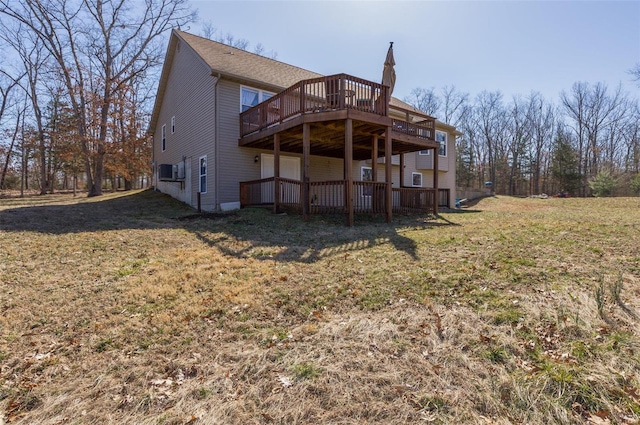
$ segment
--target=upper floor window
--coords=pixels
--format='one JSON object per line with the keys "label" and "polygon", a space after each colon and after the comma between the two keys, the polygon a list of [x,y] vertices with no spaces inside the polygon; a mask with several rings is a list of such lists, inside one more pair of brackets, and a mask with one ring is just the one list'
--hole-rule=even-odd
{"label": "upper floor window", "polygon": [[252,88],[241,86],[241,112],[243,112],[259,103],[268,99],[274,95],[274,93]]}
{"label": "upper floor window", "polygon": [[442,156],[447,156],[447,133],[439,131],[436,131],[436,140],[439,144],[439,155]]}
{"label": "upper floor window", "polygon": [[162,151],[165,151],[166,149],[166,124],[163,124],[161,132],[162,147]]}

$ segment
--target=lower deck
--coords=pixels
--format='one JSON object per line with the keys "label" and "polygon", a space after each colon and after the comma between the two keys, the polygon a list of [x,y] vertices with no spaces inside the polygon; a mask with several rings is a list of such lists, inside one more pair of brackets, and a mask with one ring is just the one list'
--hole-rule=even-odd
{"label": "lower deck", "polygon": [[[348,180],[319,181],[305,183],[301,181],[277,177],[268,178],[240,183],[240,197],[241,207],[256,206],[272,206],[276,213],[282,208],[295,210],[307,214],[348,214],[351,203],[353,213],[372,214],[383,214],[387,213],[386,194],[388,183],[382,182],[360,181],[351,181],[351,191],[347,190],[349,184]],[[401,214],[416,213],[437,213],[439,207],[449,207],[449,189],[417,188],[392,188],[391,205],[392,212]],[[308,204],[304,206],[303,195],[306,191],[308,195]],[[348,200],[349,192],[352,196]]]}

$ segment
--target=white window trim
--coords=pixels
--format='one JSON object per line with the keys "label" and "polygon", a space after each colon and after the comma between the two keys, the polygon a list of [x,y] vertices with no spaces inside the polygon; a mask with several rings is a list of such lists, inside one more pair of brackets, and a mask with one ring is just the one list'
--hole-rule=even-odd
{"label": "white window trim", "polygon": [[174,134],[175,132],[175,116],[172,116],[171,121],[171,134]]}
{"label": "white window trim", "polygon": [[243,112],[242,93],[243,89],[246,89],[259,92],[258,93],[258,103],[260,103],[267,99],[264,98],[265,95],[269,95],[269,97],[273,97],[276,93],[271,92],[253,87],[245,85],[240,85],[239,98],[240,96],[240,112]]}
{"label": "white window trim", "polygon": [[[202,194],[206,194],[208,189],[208,185],[206,181],[207,177],[208,169],[207,155],[204,155],[199,157],[198,162],[198,191]],[[205,177],[205,185],[207,186],[206,190],[202,193],[202,179],[203,175]],[[205,172],[206,173],[202,174],[202,171],[201,162],[203,158],[205,161]]]}
{"label": "white window trim", "polygon": [[161,141],[162,145],[161,145],[163,153],[165,150],[166,152],[166,124],[164,124],[162,125],[161,136]]}
{"label": "white window trim", "polygon": [[[423,177],[422,173],[416,172],[412,172],[412,178],[411,176],[412,183],[412,187],[422,187],[423,181]],[[418,175],[420,176],[420,185],[415,185],[414,182],[414,176],[415,176]]]}
{"label": "white window trim", "polygon": [[425,149],[427,150],[422,150],[418,152],[419,156],[429,156],[431,151],[431,149]]}
{"label": "white window trim", "polygon": [[440,147],[438,147],[438,150],[439,156],[443,157],[447,157],[448,151],[448,134],[445,132],[436,130],[436,141],[438,141],[438,143],[440,143],[437,137],[438,134],[443,134],[444,136],[444,151],[445,151],[444,155],[440,154]]}

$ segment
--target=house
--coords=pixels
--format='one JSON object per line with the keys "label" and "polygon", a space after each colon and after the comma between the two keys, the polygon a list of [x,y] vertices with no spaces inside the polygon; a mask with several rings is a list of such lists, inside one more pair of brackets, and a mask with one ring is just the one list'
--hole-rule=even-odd
{"label": "house", "polygon": [[444,124],[391,96],[387,86],[345,74],[326,76],[174,29],[171,35],[149,128],[153,140],[154,188],[193,206],[209,211],[234,209],[250,205],[269,205],[276,211],[282,208],[297,209],[305,218],[310,214],[344,213],[350,226],[355,213],[383,214],[389,222],[393,213],[438,211],[438,206],[451,206],[455,197],[455,128]]}

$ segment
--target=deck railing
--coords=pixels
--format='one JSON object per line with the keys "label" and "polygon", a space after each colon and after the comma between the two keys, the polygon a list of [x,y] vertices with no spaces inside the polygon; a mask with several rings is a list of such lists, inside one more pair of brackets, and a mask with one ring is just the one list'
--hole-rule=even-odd
{"label": "deck railing", "polygon": [[240,182],[240,198],[241,206],[258,206],[273,205],[274,201],[275,191],[274,184],[280,188],[280,195],[279,204],[282,206],[295,209],[301,209],[301,188],[302,182],[290,179],[269,177],[268,178],[244,182]]}
{"label": "deck railing", "polygon": [[321,214],[344,213],[346,212],[345,194],[346,180],[337,180],[333,181],[309,182],[310,206],[309,210],[311,214]]}
{"label": "deck railing", "polygon": [[354,181],[353,184],[354,188],[353,197],[354,213],[361,213],[384,214],[386,210],[385,193],[386,183],[382,182],[358,181]]}
{"label": "deck railing", "polygon": [[416,123],[410,123],[406,121],[393,118],[392,121],[392,130],[395,132],[401,133],[420,138],[420,139],[435,140],[435,119],[424,120]]}
{"label": "deck railing", "polygon": [[[303,182],[295,180],[271,177],[264,179],[249,181],[240,183],[240,195],[241,207],[252,206],[265,206],[274,204],[274,185],[280,188],[279,206],[297,211],[302,211],[302,192]],[[427,188],[392,188],[392,212],[398,214],[422,213],[435,211],[435,203],[437,198],[439,206],[449,206],[449,189],[437,189]],[[310,214],[339,214],[346,213],[346,180],[309,182],[309,206],[308,210]],[[354,213],[384,214],[386,212],[385,183],[380,182],[353,181],[352,197]]]}
{"label": "deck railing", "polygon": [[450,202],[450,189],[438,189],[438,206],[441,207],[445,207],[449,208],[451,207]]}
{"label": "deck railing", "polygon": [[436,190],[428,188],[393,188],[392,192],[393,212],[404,214],[415,213],[425,211],[434,211],[435,200],[436,196]]}
{"label": "deck railing", "polygon": [[321,112],[342,109],[354,109],[382,116],[388,115],[389,96],[387,87],[383,85],[345,74],[338,74],[330,76],[322,77],[301,81],[255,106],[240,114],[240,136],[243,137],[254,132],[259,131],[301,114]]}

